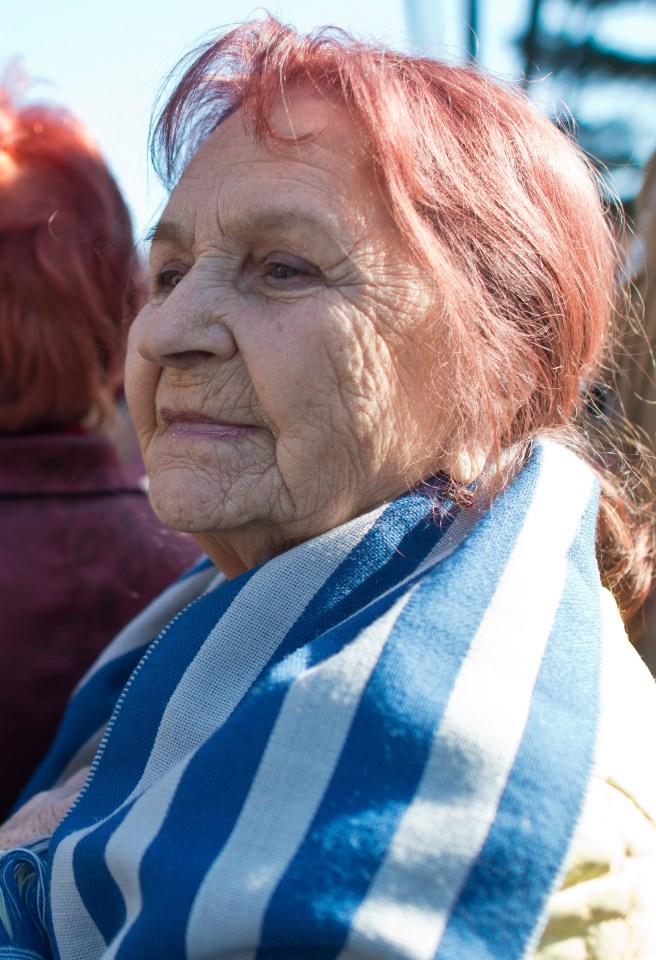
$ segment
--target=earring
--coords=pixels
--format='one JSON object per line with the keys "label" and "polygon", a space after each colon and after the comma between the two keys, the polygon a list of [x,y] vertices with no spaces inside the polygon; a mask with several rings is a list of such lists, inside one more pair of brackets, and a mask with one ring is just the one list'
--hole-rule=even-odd
{"label": "earring", "polygon": [[473,504],[475,497],[475,484],[468,486],[458,483],[449,476],[444,491],[444,496],[449,499],[462,509],[469,509]]}

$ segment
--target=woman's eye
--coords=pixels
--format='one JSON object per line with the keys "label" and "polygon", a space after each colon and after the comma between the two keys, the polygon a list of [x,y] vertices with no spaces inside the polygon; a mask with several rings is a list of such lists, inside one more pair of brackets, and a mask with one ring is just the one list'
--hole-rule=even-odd
{"label": "woman's eye", "polygon": [[269,265],[269,276],[276,280],[285,280],[295,278],[301,273],[300,269],[284,263],[273,263]]}
{"label": "woman's eye", "polygon": [[313,285],[317,282],[318,272],[311,264],[290,255],[285,255],[285,259],[277,259],[274,253],[263,262],[261,275],[266,283],[272,288],[278,288],[291,291]]}
{"label": "woman's eye", "polygon": [[178,285],[183,278],[183,274],[179,270],[171,269],[165,269],[158,273],[156,279],[158,289],[170,291]]}

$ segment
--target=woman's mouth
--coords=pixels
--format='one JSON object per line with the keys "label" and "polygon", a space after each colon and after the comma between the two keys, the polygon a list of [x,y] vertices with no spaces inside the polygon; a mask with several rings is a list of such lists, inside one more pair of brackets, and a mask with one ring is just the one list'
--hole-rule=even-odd
{"label": "woman's mouth", "polygon": [[162,408],[159,413],[160,419],[168,425],[167,434],[171,436],[190,439],[223,440],[232,440],[245,435],[256,429],[254,426],[217,420],[209,417],[205,414],[184,410],[173,410],[166,408]]}

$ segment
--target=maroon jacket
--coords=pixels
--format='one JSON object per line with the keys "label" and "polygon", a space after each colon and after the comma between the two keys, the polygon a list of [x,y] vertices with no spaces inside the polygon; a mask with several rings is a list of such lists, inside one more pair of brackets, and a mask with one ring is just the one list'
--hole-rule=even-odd
{"label": "maroon jacket", "polygon": [[116,458],[111,442],[102,436],[63,434],[0,437],[0,821],[50,744],[68,696],[87,667],[118,630],[198,557],[200,550],[192,539],[163,528],[153,515],[142,488],[127,479]]}

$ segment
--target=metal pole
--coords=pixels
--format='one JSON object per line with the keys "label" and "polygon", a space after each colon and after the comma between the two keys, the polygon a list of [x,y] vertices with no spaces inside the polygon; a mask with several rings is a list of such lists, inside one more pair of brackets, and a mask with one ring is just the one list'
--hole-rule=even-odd
{"label": "metal pole", "polygon": [[522,85],[526,87],[530,78],[537,72],[537,41],[540,7],[541,0],[532,0],[530,11],[529,25],[526,37],[524,74],[522,80]]}
{"label": "metal pole", "polygon": [[471,61],[476,61],[479,50],[479,9],[478,0],[469,0],[468,5],[468,16],[467,29],[469,57]]}

